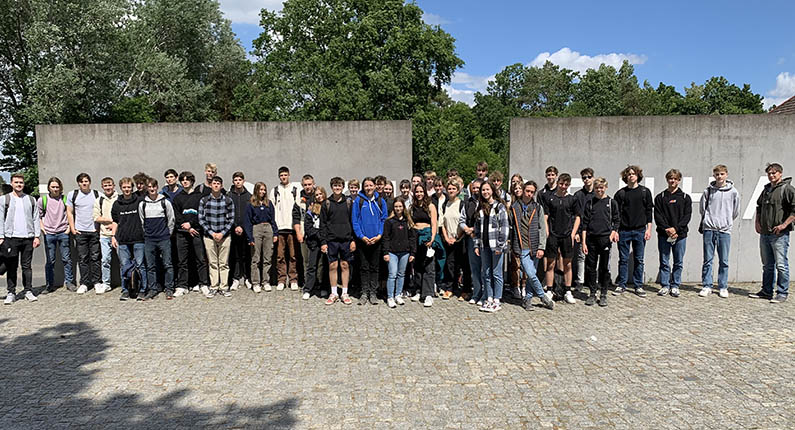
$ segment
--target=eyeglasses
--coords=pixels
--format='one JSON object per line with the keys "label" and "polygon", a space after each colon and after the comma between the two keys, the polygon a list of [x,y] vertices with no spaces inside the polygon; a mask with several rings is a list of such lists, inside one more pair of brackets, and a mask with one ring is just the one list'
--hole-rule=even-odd
{"label": "eyeglasses", "polygon": [[585,180],[593,178],[593,176],[587,175],[583,176],[582,175],[582,180]]}

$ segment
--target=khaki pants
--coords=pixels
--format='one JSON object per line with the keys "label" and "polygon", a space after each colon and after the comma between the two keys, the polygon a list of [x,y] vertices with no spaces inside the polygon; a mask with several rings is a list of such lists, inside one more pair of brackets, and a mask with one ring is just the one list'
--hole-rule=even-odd
{"label": "khaki pants", "polygon": [[229,236],[225,236],[221,242],[216,242],[210,237],[204,237],[204,243],[207,255],[209,271],[209,281],[211,288],[224,289],[227,287],[227,282],[229,274],[229,265],[228,265],[231,240]]}
{"label": "khaki pants", "polygon": [[[269,274],[271,267],[271,261],[273,246],[273,231],[270,223],[261,223],[253,226],[253,230],[254,244],[252,253],[251,268],[251,282],[255,285],[269,283]],[[262,263],[262,275],[260,275],[260,259]]]}

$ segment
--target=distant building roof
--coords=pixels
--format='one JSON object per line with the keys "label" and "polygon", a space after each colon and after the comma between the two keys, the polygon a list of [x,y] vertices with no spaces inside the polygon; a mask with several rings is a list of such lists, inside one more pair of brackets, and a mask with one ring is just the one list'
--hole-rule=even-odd
{"label": "distant building roof", "polygon": [[768,112],[771,114],[795,114],[795,95],[779,105],[773,109]]}

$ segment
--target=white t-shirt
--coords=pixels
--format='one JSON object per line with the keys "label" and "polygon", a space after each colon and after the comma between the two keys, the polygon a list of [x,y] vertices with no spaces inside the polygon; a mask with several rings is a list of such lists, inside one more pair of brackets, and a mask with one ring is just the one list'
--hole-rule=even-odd
{"label": "white t-shirt", "polygon": [[[14,217],[14,224],[12,237],[23,238],[30,236],[27,228],[26,211],[23,198],[17,197],[15,194],[11,194],[15,208]],[[27,196],[23,197],[29,200]]]}
{"label": "white t-shirt", "polygon": [[67,206],[72,207],[73,193],[77,193],[74,204],[74,209],[75,227],[78,231],[85,232],[93,232],[97,230],[93,218],[93,210],[95,199],[94,191],[90,189],[88,193],[84,193],[79,190],[76,190],[69,193],[67,197]]}

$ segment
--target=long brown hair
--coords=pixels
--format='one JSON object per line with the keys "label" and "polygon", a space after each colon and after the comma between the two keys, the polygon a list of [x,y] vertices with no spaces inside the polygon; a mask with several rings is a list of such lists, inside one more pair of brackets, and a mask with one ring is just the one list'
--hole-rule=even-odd
{"label": "long brown hair", "polygon": [[[313,198],[313,202],[309,209],[309,211],[310,211],[316,215],[320,214],[322,204]],[[324,201],[329,198],[328,197],[327,193],[324,187],[321,186],[316,188],[315,193],[319,192],[323,195],[323,199]]]}
{"label": "long brown hair", "polygon": [[410,213],[410,211],[408,211],[406,199],[401,196],[401,197],[396,198],[393,204],[393,209],[388,218],[389,219],[396,218],[394,208],[394,204],[401,203],[403,207],[403,216],[407,221],[408,226],[413,229],[414,223]]}
{"label": "long brown hair", "polygon": [[[265,206],[269,206],[268,190],[266,184],[263,182],[257,182],[254,187],[254,189],[250,201],[251,205],[255,207],[263,205]],[[265,190],[265,194],[262,200],[259,199],[259,191],[261,187]]]}
{"label": "long brown hair", "polygon": [[[418,184],[412,188],[412,206],[416,205],[424,210],[430,214],[430,209],[429,209],[431,202],[430,196],[428,194],[426,186],[423,180],[423,182],[418,183]],[[420,201],[416,196],[416,188],[421,187],[424,192],[424,198]]]}
{"label": "long brown hair", "polygon": [[488,213],[490,209],[490,205],[488,201],[483,196],[482,187],[488,185],[492,191],[492,198],[499,203],[503,204],[505,207],[505,202],[501,198],[499,194],[499,189],[495,186],[491,180],[488,180],[483,182],[481,186],[481,191],[479,199],[479,205],[478,210],[483,210]]}

